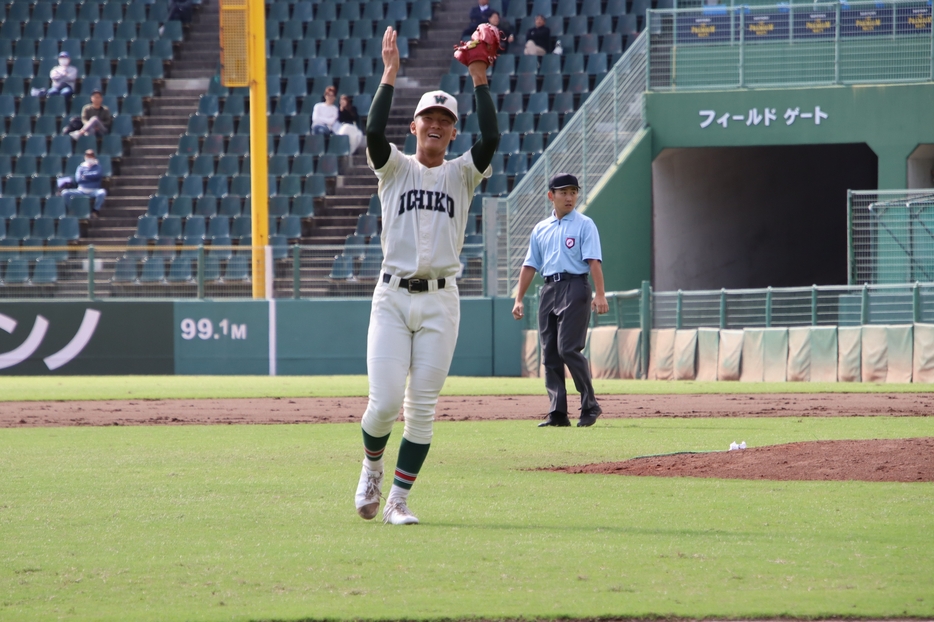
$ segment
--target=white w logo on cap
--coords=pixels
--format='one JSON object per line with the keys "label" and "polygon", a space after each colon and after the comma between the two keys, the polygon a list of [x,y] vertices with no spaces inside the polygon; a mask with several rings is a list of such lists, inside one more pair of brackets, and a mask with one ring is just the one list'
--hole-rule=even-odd
{"label": "white w logo on cap", "polygon": [[447,98],[446,96],[440,95],[436,95],[434,99],[436,103],[440,104],[444,104],[446,102]]}

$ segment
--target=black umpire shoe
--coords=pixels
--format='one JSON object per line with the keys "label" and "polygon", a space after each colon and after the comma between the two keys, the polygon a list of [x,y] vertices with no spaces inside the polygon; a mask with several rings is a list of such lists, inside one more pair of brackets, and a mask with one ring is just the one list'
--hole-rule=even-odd
{"label": "black umpire shoe", "polygon": [[546,416],[545,420],[538,425],[538,427],[570,427],[571,424],[567,414],[563,413],[551,412]]}
{"label": "black umpire shoe", "polygon": [[602,414],[602,409],[598,407],[588,413],[582,413],[578,423],[576,427],[589,427],[593,425],[596,421],[599,415]]}

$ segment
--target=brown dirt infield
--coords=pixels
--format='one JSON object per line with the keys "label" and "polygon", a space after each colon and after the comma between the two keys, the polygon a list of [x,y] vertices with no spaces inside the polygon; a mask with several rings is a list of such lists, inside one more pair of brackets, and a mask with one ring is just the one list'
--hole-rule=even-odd
{"label": "brown dirt infield", "polygon": [[[736,451],[643,458],[617,463],[567,467],[556,470],[572,473],[606,473],[627,475],[678,476],[788,480],[934,481],[934,438],[860,441],[827,441],[771,446]],[[151,400],[44,402],[0,402],[0,428],[132,425],[345,423],[358,422],[366,406],[366,398],[270,398],[260,399]],[[717,395],[622,395],[600,396],[604,419],[630,418],[791,417],[930,416],[934,411],[934,394],[721,394]],[[531,426],[546,413],[548,400],[543,396],[463,397],[441,397],[437,411],[438,421],[528,420]]]}
{"label": "brown dirt infield", "polygon": [[[336,423],[358,422],[366,406],[366,398],[304,398],[129,400],[27,402],[0,402],[0,428],[19,427],[138,425]],[[605,418],[702,417],[778,417],[931,416],[934,411],[934,393],[900,394],[714,394],[692,395],[599,395]],[[517,420],[536,421],[545,415],[548,405],[546,396],[454,396],[440,398],[436,418],[441,421]]]}

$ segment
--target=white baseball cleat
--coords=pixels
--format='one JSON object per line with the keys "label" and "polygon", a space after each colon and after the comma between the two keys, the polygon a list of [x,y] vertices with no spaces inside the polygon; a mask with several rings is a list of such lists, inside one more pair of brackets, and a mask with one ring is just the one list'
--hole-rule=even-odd
{"label": "white baseball cleat", "polygon": [[403,500],[390,499],[387,503],[383,511],[383,522],[387,524],[398,525],[403,525],[418,524],[419,520],[412,513],[407,506],[406,502]]}
{"label": "white baseball cleat", "polygon": [[366,520],[372,520],[377,514],[379,509],[381,494],[381,488],[383,480],[383,471],[370,471],[365,464],[363,465],[357,489],[355,495],[355,503],[358,514]]}

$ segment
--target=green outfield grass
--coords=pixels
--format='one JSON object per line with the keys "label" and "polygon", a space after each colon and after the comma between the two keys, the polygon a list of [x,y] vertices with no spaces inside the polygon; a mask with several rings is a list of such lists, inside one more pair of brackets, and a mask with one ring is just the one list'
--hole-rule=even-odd
{"label": "green outfield grass", "polygon": [[[26,377],[0,376],[0,401],[207,398],[317,397],[367,396],[366,376],[94,376]],[[759,383],[619,380],[594,380],[595,390],[601,394],[687,394],[710,393],[914,393],[934,391],[934,384],[808,383]],[[492,377],[448,377],[442,395],[545,395],[544,380],[535,378]]]}
{"label": "green outfield grass", "polygon": [[[0,439],[0,620],[90,620],[409,619],[479,617],[641,616],[654,614],[696,617],[849,616],[934,616],[934,483],[786,482],[572,475],[533,470],[541,466],[579,464],[682,450],[720,450],[736,439],[757,446],[803,440],[934,436],[934,418],[865,418],[648,419],[600,421],[594,428],[538,429],[525,422],[437,423],[432,451],[410,501],[423,523],[416,527],[391,527],[358,519],[351,504],[361,455],[358,425],[214,426],[4,429]],[[397,427],[387,453],[393,462],[401,430]]]}

